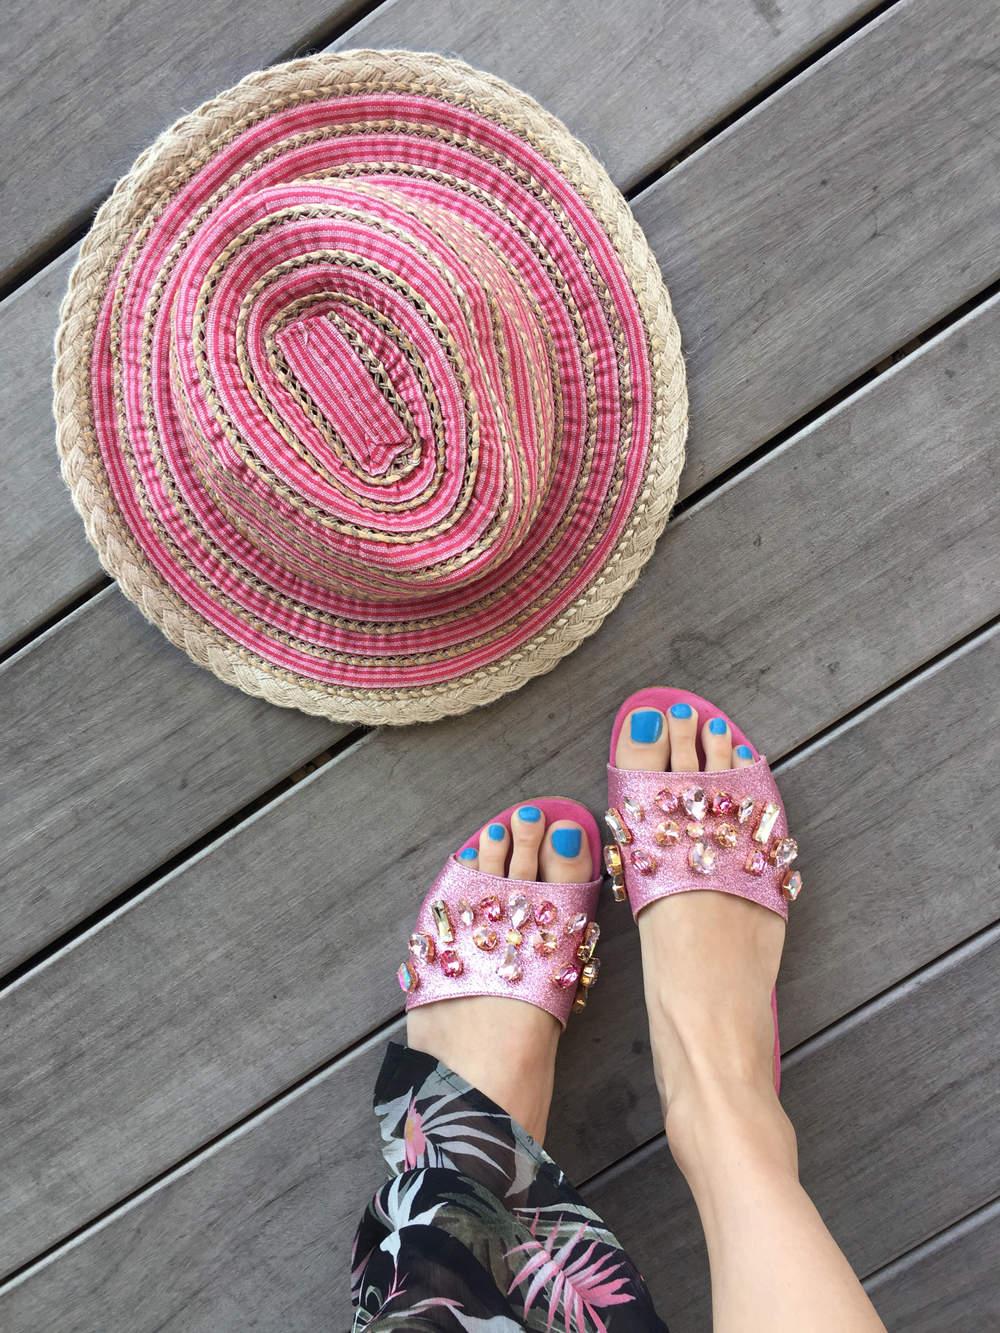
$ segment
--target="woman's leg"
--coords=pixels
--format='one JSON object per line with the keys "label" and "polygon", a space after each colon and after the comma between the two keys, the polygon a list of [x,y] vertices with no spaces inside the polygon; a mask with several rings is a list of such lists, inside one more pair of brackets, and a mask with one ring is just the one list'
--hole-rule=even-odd
{"label": "woman's leg", "polygon": [[[659,899],[638,916],[654,1066],[670,1147],[693,1192],[705,1231],[711,1268],[715,1333],[876,1333],[885,1328],[798,1179],[795,1133],[775,1094],[772,1074],[773,1026],[770,1001],[784,938],[784,923],[776,913],[726,893],[693,891]],[[681,704],[675,717],[644,708],[635,729],[627,719],[617,744],[617,766],[648,771],[696,771],[699,727],[709,771],[721,771],[753,762],[734,751],[728,729]]]}
{"label": "woman's leg", "polygon": [[[412,1009],[407,1018],[407,1045],[434,1056],[498,1104],[542,1144],[552,1095],[555,1058],[561,1026],[551,1014],[529,1003],[515,999],[482,996],[458,998]],[[528,804],[512,814],[510,835],[501,823],[486,827],[481,835],[479,857],[465,863],[488,874],[503,876],[507,853],[514,839],[508,877],[554,883],[586,883],[593,877],[588,840],[577,823],[561,819],[547,829],[543,812]]]}

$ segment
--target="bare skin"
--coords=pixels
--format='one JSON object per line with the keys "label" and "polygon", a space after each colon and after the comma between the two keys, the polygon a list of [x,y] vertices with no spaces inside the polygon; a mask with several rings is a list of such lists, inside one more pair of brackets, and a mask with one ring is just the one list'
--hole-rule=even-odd
{"label": "bare skin", "polygon": [[[785,936],[781,917],[749,901],[718,892],[693,891],[653,902],[638,915],[654,1069],[669,1145],[692,1190],[705,1231],[711,1265],[714,1333],[886,1333],[881,1321],[798,1180],[795,1133],[775,1094],[772,1074],[773,1034],[770,1000]],[[435,1056],[489,1095],[542,1143],[551,1099],[559,1024],[545,1012],[518,1000],[474,997],[419,1007],[408,1015],[408,1044]],[[622,729],[614,759],[619,767],[648,771],[698,771],[696,740],[700,729],[708,772],[744,767],[754,759],[734,749],[729,730],[711,717],[675,717],[644,708],[639,740],[633,740],[629,716]],[[576,859],[558,856],[542,819],[530,825],[514,816],[511,877],[581,883],[592,875],[586,836]],[[491,841],[484,829],[477,864],[489,873],[502,874],[509,840]]]}

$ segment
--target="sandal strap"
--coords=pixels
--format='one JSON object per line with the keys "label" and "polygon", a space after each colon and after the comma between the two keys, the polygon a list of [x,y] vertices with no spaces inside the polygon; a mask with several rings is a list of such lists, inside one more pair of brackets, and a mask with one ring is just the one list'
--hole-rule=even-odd
{"label": "sandal strap", "polygon": [[620,896],[623,880],[634,916],[650,902],[675,893],[707,889],[730,893],[759,903],[788,920],[788,902],[798,895],[802,878],[791,867],[798,849],[789,835],[784,807],[766,760],[762,755],[753,765],[720,773],[691,773],[639,772],[608,765],[609,809],[606,819],[616,842],[604,852]]}
{"label": "sandal strap", "polygon": [[407,960],[399,968],[400,983],[406,993],[406,1009],[460,996],[485,995],[518,998],[548,1011],[565,1027],[571,1010],[583,1007],[600,965],[593,955],[600,931],[593,919],[602,880],[581,884],[556,884],[500,878],[463,865],[451,856],[421,906]]}

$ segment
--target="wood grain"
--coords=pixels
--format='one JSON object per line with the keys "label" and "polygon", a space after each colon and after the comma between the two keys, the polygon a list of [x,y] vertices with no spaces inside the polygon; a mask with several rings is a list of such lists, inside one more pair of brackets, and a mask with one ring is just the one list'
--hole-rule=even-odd
{"label": "wood grain", "polygon": [[[849,1261],[863,1277],[1000,1194],[1000,1051],[982,1035],[995,1030],[1000,1017],[1000,927],[995,927],[799,1049],[785,1065],[781,1099],[798,1133],[801,1179]],[[646,1277],[659,1312],[674,1333],[706,1333],[712,1327],[706,1255],[694,1203],[662,1138],[583,1189],[588,1202],[604,1217]]]}
{"label": "wood grain", "polygon": [[864,1284],[889,1333],[968,1333],[1000,1328],[1000,1286],[996,1279],[1000,1263],[1000,1200],[996,1200],[873,1275]]}
{"label": "wood grain", "polygon": [[229,688],[175,649],[114,586],[105,590],[0,668],[3,726],[0,736],[0,844],[4,848],[0,895],[4,925],[0,942],[0,970],[7,970],[138,880],[349,732],[347,728],[277,709]]}
{"label": "wood grain", "polygon": [[175,119],[255,69],[286,57],[360,8],[362,0],[264,0],[248,7],[228,0],[174,0],[165,23],[163,7],[154,0],[105,0],[101,3],[68,6],[56,0],[13,0],[4,7],[4,82],[0,89],[0,114],[6,130],[0,145],[0,201],[5,222],[0,247],[0,285],[6,284],[39,255],[51,249],[91,213],[142,150]]}

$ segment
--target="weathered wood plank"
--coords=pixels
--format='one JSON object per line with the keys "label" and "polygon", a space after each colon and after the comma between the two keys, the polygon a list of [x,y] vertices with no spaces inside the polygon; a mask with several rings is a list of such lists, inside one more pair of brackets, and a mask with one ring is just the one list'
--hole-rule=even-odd
{"label": "weathered wood plank", "polygon": [[[968,320],[675,525],[648,576],[604,630],[555,672],[493,708],[425,728],[374,733],[33,976],[0,998],[10,1090],[0,1128],[12,1165],[0,1203],[0,1231],[18,1263],[171,1164],[395,1013],[397,1001],[389,984],[413,911],[461,829],[515,798],[560,789],[603,809],[605,745],[612,713],[626,689],[655,677],[699,683],[775,754],[796,744],[946,644],[998,593],[986,574],[996,560],[988,472],[996,382],[990,375],[1000,303]],[[814,1031],[899,975],[994,918],[987,872],[995,833],[957,828],[954,835],[978,847],[976,889],[957,906],[916,869],[915,850],[899,835],[900,872],[887,879],[904,902],[919,901],[921,927],[900,933],[897,913],[872,917],[867,863],[853,883],[834,819],[820,798],[810,807],[804,756],[796,826],[815,824],[817,845],[804,864],[843,895],[844,909],[802,936],[809,951],[790,976],[819,976],[815,1001],[803,1001]],[[882,753],[876,772],[886,782],[900,763],[907,798],[926,762],[889,725],[872,736],[836,741],[859,788],[856,805],[836,769],[817,783],[864,833],[868,849],[902,803],[894,787],[871,813],[858,755]],[[962,791],[964,746],[975,746],[960,710],[976,687],[956,683],[946,726],[929,723]],[[662,589],[687,586],[712,635],[700,640],[672,631]],[[571,1153],[585,1126],[560,1151],[582,1175],[621,1152],[612,1117],[595,1114],[604,1155]],[[637,1091],[632,1142],[643,1139],[649,1110],[640,1079],[624,1061],[607,1076]],[[996,660],[996,634],[955,660],[974,678]],[[806,555],[790,561],[786,532],[809,532]],[[775,606],[789,608],[783,633],[772,635]],[[944,477],[934,526],[924,519]],[[612,929],[628,932],[628,915],[619,911]],[[823,774],[825,748],[807,761]],[[826,908],[799,904],[819,922]],[[940,689],[935,671],[920,686]],[[817,514],[814,486],[828,502]],[[616,1033],[608,1048],[629,1049]],[[915,567],[924,583],[910,592]]]}
{"label": "weathered wood plank", "polygon": [[996,1281],[1000,1265],[1000,1200],[997,1200],[873,1275],[864,1284],[890,1333],[968,1333],[972,1330],[990,1330],[1000,1327],[1000,1284]]}
{"label": "weathered wood plank", "polygon": [[115,588],[108,588],[0,668],[3,726],[0,736],[0,844],[3,848],[1,970],[10,968],[290,774],[351,729],[276,708],[231,689],[179,653]]}
{"label": "weathered wood plank", "polygon": [[[864,1276],[998,1195],[1000,1184],[1000,1049],[982,1037],[1000,1023],[1000,926],[994,928],[798,1050],[786,1064],[781,1098],[797,1130],[802,1180],[853,1267]],[[712,1326],[704,1244],[693,1200],[662,1139],[583,1189],[586,1198],[606,1219],[646,1277],[658,1309],[674,1333],[700,1333]]]}
{"label": "weathered wood plank", "polygon": [[602,0],[575,0],[571,7],[558,0],[486,0],[458,5],[449,0],[393,0],[353,26],[331,49],[386,47],[438,51],[494,73],[525,90],[566,123],[603,161],[622,190],[629,190],[807,56],[875,7],[870,0],[791,0],[779,7],[745,0],[626,0],[611,7]]}
{"label": "weathered wood plank", "polygon": [[98,583],[102,576],[100,563],[73,508],[60,472],[52,419],[50,382],[53,339],[58,322],[58,309],[76,253],[75,247],[0,305],[0,447],[3,451],[3,466],[0,470],[0,629],[0,654],[8,649],[52,615]]}
{"label": "weathered wood plank", "polygon": [[176,118],[255,69],[280,59],[360,9],[362,0],[265,0],[249,7],[228,0],[181,0],[171,5],[169,23],[164,22],[163,6],[152,0],[108,0],[100,5],[67,6],[56,0],[13,0],[4,11],[4,83],[0,91],[0,114],[6,130],[0,145],[0,204],[5,223],[0,245],[0,285],[4,284],[86,218],[150,141]]}
{"label": "weathered wood plank", "polygon": [[[308,1332],[346,1324],[350,1244],[361,1206],[383,1177],[369,1091],[384,1038],[378,1038],[272,1108],[0,1292],[0,1320],[11,1333],[91,1333],[148,1333],[179,1326],[187,1333],[238,1333],[252,1311],[256,1327]],[[891,1214],[884,1250],[911,1246],[959,1200],[980,1195],[996,1169],[997,1102],[996,1057],[981,1040],[980,1022],[996,1022],[1000,944],[996,931],[924,977],[897,989],[789,1062],[786,1100],[797,1123],[805,1176],[840,1238],[850,1247],[861,1233],[870,1249],[883,1214]],[[640,1168],[592,1186],[589,1193],[638,1258],[675,1333],[706,1327],[678,1308],[686,1287],[662,1292],[671,1272],[683,1283],[689,1256],[683,1228],[700,1229],[682,1208],[661,1151],[645,1154]],[[650,1218],[660,1218],[673,1243],[668,1274],[661,1254],[627,1231],[651,1233]],[[959,1324],[898,1324],[893,1327],[948,1333]],[[640,1169],[651,1156],[649,1177]]]}

